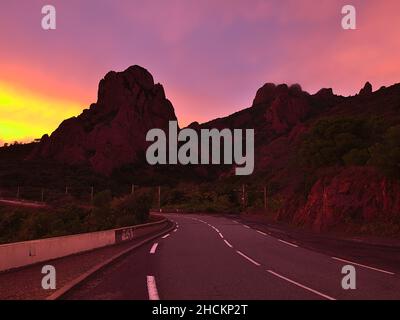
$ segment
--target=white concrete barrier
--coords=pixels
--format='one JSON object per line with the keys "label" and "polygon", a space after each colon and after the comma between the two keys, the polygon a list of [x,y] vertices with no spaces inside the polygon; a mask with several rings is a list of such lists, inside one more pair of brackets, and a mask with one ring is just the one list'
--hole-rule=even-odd
{"label": "white concrete barrier", "polygon": [[0,271],[4,271],[54,259],[107,246],[127,241],[136,239],[162,229],[168,224],[168,220],[164,219],[157,222],[130,227],[97,232],[75,235],[59,237],[0,245]]}

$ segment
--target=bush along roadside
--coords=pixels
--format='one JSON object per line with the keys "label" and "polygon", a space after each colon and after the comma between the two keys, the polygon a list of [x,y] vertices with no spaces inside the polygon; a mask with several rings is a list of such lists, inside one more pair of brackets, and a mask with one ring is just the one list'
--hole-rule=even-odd
{"label": "bush along roadside", "polygon": [[149,213],[153,201],[152,196],[148,193],[142,192],[138,192],[134,195],[130,195],[117,198],[113,198],[111,192],[107,190],[96,194],[93,198],[93,205],[84,207],[78,205],[71,201],[55,206],[44,208],[26,208],[18,207],[0,206],[0,244],[40,239],[61,236],[93,232],[136,225],[145,223],[149,221]]}

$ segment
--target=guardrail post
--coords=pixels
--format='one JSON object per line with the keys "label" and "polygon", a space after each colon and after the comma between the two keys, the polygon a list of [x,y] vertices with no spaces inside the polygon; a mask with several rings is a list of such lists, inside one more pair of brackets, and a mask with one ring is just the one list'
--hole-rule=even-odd
{"label": "guardrail post", "polygon": [[158,189],[158,200],[159,212],[161,212],[161,186],[159,186]]}
{"label": "guardrail post", "polygon": [[267,211],[268,205],[267,203],[268,199],[267,200],[268,196],[268,187],[266,186],[264,186],[264,207],[265,211]]}
{"label": "guardrail post", "polygon": [[245,199],[246,201],[245,196],[245,186],[243,183],[242,188],[242,200],[243,210],[245,210],[246,206]]}

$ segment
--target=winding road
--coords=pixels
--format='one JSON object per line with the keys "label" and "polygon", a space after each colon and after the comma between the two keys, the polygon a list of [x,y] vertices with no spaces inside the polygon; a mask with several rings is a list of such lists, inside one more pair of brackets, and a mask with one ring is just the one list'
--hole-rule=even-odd
{"label": "winding road", "polygon": [[[80,299],[167,300],[293,300],[313,299],[330,300],[373,299],[400,299],[400,278],[394,271],[326,255],[304,248],[299,244],[285,241],[253,228],[238,221],[222,216],[168,214],[168,218],[175,222],[176,226],[174,231],[134,251],[123,259],[111,265],[68,294],[65,299]],[[356,268],[356,290],[346,290],[342,289],[342,268],[348,264]]]}

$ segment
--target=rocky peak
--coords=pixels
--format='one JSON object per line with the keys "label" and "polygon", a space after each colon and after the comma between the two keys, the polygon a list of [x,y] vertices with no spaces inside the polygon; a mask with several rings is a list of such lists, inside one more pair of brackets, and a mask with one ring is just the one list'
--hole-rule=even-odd
{"label": "rocky peak", "polygon": [[277,98],[283,96],[289,96],[296,97],[308,95],[308,93],[304,92],[299,84],[294,84],[289,87],[287,84],[282,84],[276,85],[273,83],[267,83],[262,87],[258,90],[255,98],[253,102],[253,107],[256,106],[270,103]]}
{"label": "rocky peak", "polygon": [[154,84],[153,76],[144,68],[137,66],[133,66],[122,72],[110,72],[99,82],[98,98],[97,103],[91,105],[89,109],[84,110],[81,115],[64,121],[50,137],[44,136],[30,158],[48,158],[69,164],[86,164],[92,166],[95,171],[108,175],[117,167],[138,161],[147,146],[145,139],[148,130],[155,128],[167,129],[169,121],[177,120],[171,102],[166,99],[164,90],[161,84]]}
{"label": "rocky peak", "polygon": [[322,88],[322,89],[318,91],[315,95],[317,98],[325,99],[329,99],[334,97],[335,96],[333,92],[332,88]]}
{"label": "rocky peak", "polygon": [[286,84],[276,85],[273,83],[267,83],[262,87],[258,90],[255,98],[253,102],[253,106],[264,105],[269,103],[276,98],[277,95],[279,95],[288,91],[288,87]]}
{"label": "rocky peak", "polygon": [[268,83],[259,89],[254,100],[253,107],[265,107],[265,118],[267,122],[272,128],[272,130],[279,134],[287,132],[291,128],[305,119],[310,110],[310,106],[308,101],[309,95],[308,93],[303,91],[300,85],[296,84],[289,86],[285,84],[276,85],[272,83]]}
{"label": "rocky peak", "polygon": [[360,90],[359,95],[362,96],[367,96],[373,93],[373,88],[370,82],[367,82],[364,87]]}
{"label": "rocky peak", "polygon": [[191,123],[188,125],[188,128],[196,130],[199,130],[200,128],[200,124],[196,121]]}

